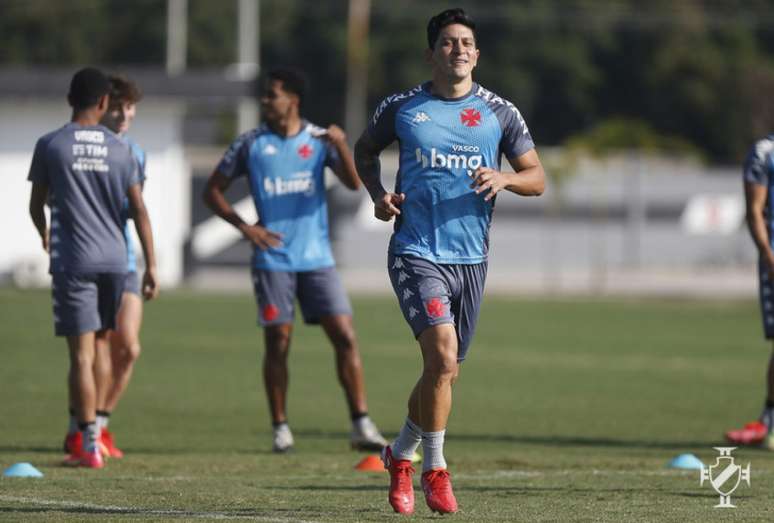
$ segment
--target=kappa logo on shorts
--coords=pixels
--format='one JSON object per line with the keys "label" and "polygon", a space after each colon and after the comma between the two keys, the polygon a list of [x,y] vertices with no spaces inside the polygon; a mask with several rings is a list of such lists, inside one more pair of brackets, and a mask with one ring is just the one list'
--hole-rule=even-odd
{"label": "kappa logo on shorts", "polygon": [[262,313],[263,319],[266,321],[274,321],[279,315],[279,309],[276,305],[272,304],[268,304],[263,308]]}
{"label": "kappa logo on shorts", "polygon": [[445,306],[439,298],[436,297],[429,300],[425,305],[427,313],[430,317],[438,318],[442,317],[445,313]]}

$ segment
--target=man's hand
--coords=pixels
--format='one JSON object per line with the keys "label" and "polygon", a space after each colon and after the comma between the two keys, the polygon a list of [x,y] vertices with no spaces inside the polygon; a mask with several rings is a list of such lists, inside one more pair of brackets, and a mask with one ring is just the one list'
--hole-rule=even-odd
{"label": "man's hand", "polygon": [[42,246],[44,250],[48,253],[50,248],[50,229],[46,228],[44,232],[41,235]]}
{"label": "man's hand", "polygon": [[480,167],[472,175],[473,182],[470,187],[475,189],[475,193],[479,194],[488,192],[484,198],[484,201],[489,201],[501,190],[505,188],[508,184],[507,176],[503,173],[487,167]]}
{"label": "man's hand", "polygon": [[282,235],[278,233],[269,230],[257,224],[253,225],[244,224],[240,229],[246,239],[247,239],[254,245],[263,250],[276,247],[282,245]]}
{"label": "man's hand", "polygon": [[390,221],[393,216],[401,215],[400,206],[405,200],[405,193],[398,194],[385,192],[381,197],[377,198],[374,202],[374,214],[377,219],[384,221]]}
{"label": "man's hand", "polygon": [[326,129],[326,133],[320,137],[334,145],[341,143],[346,143],[346,134],[341,128],[336,125],[331,125]]}
{"label": "man's hand", "polygon": [[144,272],[142,284],[142,294],[145,300],[151,300],[157,297],[159,292],[158,284],[155,267],[148,267]]}

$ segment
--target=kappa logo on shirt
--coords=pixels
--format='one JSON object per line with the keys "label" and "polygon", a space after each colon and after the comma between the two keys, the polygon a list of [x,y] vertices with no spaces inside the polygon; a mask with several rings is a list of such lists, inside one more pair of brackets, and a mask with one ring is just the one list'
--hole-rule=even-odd
{"label": "kappa logo on shirt", "polygon": [[480,112],[472,108],[467,108],[460,113],[460,117],[461,121],[465,126],[470,127],[475,127],[480,125],[481,120],[481,116]]}
{"label": "kappa logo on shirt", "polygon": [[426,122],[431,120],[431,118],[424,112],[422,111],[418,111],[412,120],[413,123],[421,123]]}
{"label": "kappa logo on shirt", "polygon": [[267,144],[262,151],[264,155],[276,155],[278,151],[276,147],[275,146],[271,144]]}

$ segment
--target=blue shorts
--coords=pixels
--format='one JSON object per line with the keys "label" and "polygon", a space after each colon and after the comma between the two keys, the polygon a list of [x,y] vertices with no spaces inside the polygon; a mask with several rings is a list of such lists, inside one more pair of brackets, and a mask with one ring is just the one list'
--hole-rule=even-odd
{"label": "blue shorts", "polygon": [[352,309],[335,267],[329,267],[310,271],[298,272],[272,271],[254,268],[252,274],[256,299],[258,307],[258,323],[265,326],[292,323],[294,318],[294,302],[298,299],[305,323],[317,325],[324,316],[339,315],[352,315]]}
{"label": "blue shorts", "polygon": [[138,274],[136,271],[131,271],[126,274],[125,283],[123,293],[130,293],[135,294],[138,296],[142,297],[140,286],[140,282]]}
{"label": "blue shorts", "polygon": [[759,296],[764,335],[766,339],[774,339],[774,282],[772,282],[765,264],[759,260]]}
{"label": "blue shorts", "polygon": [[429,326],[449,323],[454,324],[458,340],[458,352],[457,361],[462,362],[465,358],[474,334],[479,314],[487,270],[487,263],[471,264],[439,264],[413,256],[388,254],[388,272],[401,309],[416,338]]}
{"label": "blue shorts", "polygon": [[92,273],[80,274],[64,272],[53,272],[52,277],[52,292],[55,332],[56,336],[71,336],[108,329],[114,329],[126,278],[124,273]]}

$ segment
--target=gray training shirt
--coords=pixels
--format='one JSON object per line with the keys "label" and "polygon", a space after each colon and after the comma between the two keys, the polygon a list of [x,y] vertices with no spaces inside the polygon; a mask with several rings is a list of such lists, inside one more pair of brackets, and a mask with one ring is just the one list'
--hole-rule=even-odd
{"label": "gray training shirt", "polygon": [[45,184],[49,187],[49,205],[51,209],[50,242],[50,272],[92,273],[97,272],[125,273],[127,269],[127,256],[121,211],[128,189],[139,182],[138,165],[128,145],[103,125],[86,126],[71,123],[40,138],[36,145],[28,178],[31,182]]}

